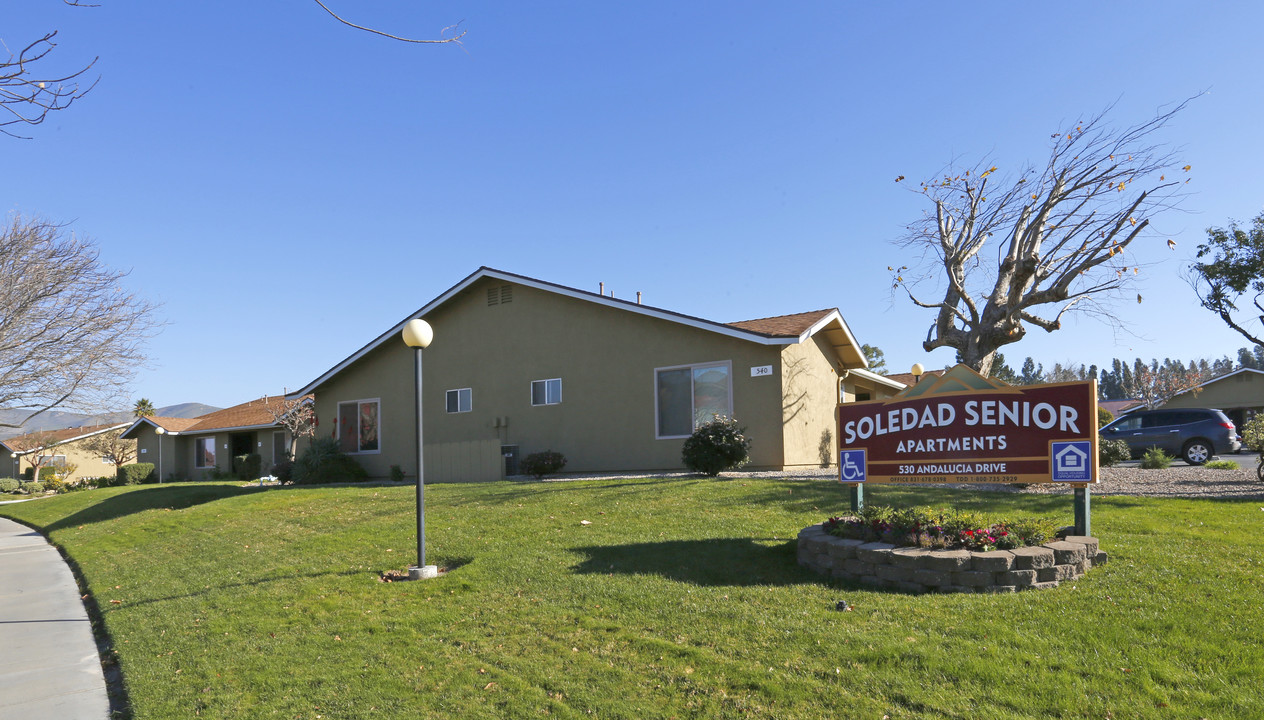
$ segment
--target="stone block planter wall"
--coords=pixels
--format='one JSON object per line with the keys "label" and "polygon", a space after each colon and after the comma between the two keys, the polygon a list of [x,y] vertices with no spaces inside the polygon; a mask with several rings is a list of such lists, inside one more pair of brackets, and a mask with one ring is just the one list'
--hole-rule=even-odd
{"label": "stone block planter wall", "polygon": [[1073,536],[1039,546],[984,552],[960,550],[933,550],[842,538],[828,534],[821,524],[803,529],[798,536],[798,563],[819,573],[872,586],[917,593],[932,592],[961,592],[992,593],[1057,587],[1060,582],[1079,578],[1092,567],[1107,562],[1107,554],[1100,550],[1097,538]]}

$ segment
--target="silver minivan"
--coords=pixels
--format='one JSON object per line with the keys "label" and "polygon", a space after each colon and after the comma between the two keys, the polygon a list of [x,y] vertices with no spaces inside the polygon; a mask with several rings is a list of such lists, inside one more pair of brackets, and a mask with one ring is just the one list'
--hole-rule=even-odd
{"label": "silver minivan", "polygon": [[1128,443],[1134,459],[1153,446],[1172,456],[1179,456],[1191,465],[1202,465],[1217,454],[1237,453],[1241,446],[1234,423],[1221,410],[1200,408],[1183,408],[1132,412],[1113,421],[1099,430],[1099,440],[1121,439]]}

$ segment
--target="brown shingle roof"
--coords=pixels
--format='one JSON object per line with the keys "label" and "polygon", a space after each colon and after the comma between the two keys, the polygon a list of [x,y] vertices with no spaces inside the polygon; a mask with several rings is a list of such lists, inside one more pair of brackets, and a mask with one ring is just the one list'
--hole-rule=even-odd
{"label": "brown shingle roof", "polygon": [[112,429],[126,427],[126,423],[89,426],[84,426],[37,432],[10,438],[2,442],[14,452],[24,453],[43,447],[50,447],[73,439],[79,438]]}
{"label": "brown shingle roof", "polygon": [[160,416],[149,416],[144,418],[152,423],[172,432],[181,432],[191,427],[199,422],[199,418],[180,418]]}
{"label": "brown shingle roof", "polygon": [[195,418],[195,423],[179,432],[195,433],[226,428],[265,426],[276,425],[276,420],[272,412],[282,413],[285,409],[283,396],[267,396]]}
{"label": "brown shingle roof", "polygon": [[757,333],[772,337],[799,337],[816,323],[834,311],[833,309],[822,310],[729,323],[730,327]]}
{"label": "brown shingle roof", "polygon": [[[916,384],[916,377],[911,373],[896,373],[884,375],[889,379],[910,386]],[[940,376],[946,371],[942,370],[926,370],[923,374],[923,378],[934,376]]]}

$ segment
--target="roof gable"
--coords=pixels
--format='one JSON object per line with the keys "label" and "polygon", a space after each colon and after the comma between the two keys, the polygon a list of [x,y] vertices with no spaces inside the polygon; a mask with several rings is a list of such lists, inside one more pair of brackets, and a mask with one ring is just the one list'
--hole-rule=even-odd
{"label": "roof gable", "polygon": [[109,431],[127,427],[126,423],[76,427],[32,433],[9,438],[0,443],[14,453],[23,454],[42,449],[80,440]]}
{"label": "roof gable", "polygon": [[[301,389],[298,394],[309,393],[373,350],[390,340],[398,337],[403,327],[409,320],[423,317],[454,298],[479,280],[490,278],[645,316],[659,319],[763,345],[789,345],[801,342],[821,331],[827,331],[826,339],[848,366],[867,368],[867,362],[837,309],[725,324],[707,320],[627,300],[622,300],[483,266],[415,312],[411,314]],[[849,346],[855,348],[850,354],[841,349]],[[801,328],[797,335],[791,331]]]}
{"label": "roof gable", "polygon": [[233,429],[253,429],[277,426],[277,420],[273,413],[284,413],[286,397],[277,396],[267,396],[191,419],[154,416],[139,418],[122,434],[126,438],[134,437],[137,430],[145,426],[160,427],[167,433],[192,434]]}

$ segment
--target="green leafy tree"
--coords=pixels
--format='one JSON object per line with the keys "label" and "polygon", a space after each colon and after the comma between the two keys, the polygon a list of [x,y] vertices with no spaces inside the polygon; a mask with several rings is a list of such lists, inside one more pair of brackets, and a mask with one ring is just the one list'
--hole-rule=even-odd
{"label": "green leafy tree", "polygon": [[[1186,278],[1193,288],[1202,306],[1219,316],[1229,327],[1257,346],[1264,343],[1264,303],[1260,300],[1264,294],[1264,212],[1254,218],[1250,227],[1244,228],[1232,221],[1227,228],[1211,228],[1207,230],[1208,240],[1197,248],[1197,257],[1206,261],[1193,264],[1187,271]],[[1244,295],[1254,308],[1239,307],[1244,301]]]}
{"label": "green leafy tree", "polygon": [[139,418],[150,417],[156,415],[156,409],[151,401],[146,398],[141,398],[135,402],[133,409],[134,417]]}
{"label": "green leafy tree", "polygon": [[873,372],[880,373],[887,371],[887,367],[884,354],[882,350],[875,346],[866,344],[862,344],[861,349],[869,365],[868,369]]}
{"label": "green leafy tree", "polygon": [[1038,384],[1044,381],[1044,372],[1042,364],[1038,364],[1029,356],[1024,361],[1019,379],[1019,384],[1026,385]]}

